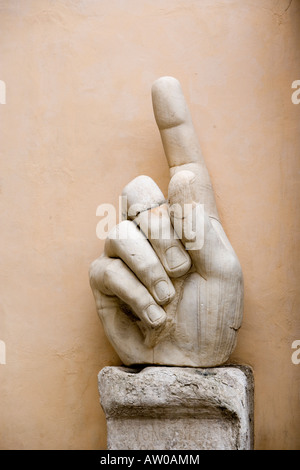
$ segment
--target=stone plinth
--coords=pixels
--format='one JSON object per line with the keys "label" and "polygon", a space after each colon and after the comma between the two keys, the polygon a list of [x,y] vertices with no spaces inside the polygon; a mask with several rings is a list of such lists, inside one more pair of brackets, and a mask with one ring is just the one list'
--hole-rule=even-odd
{"label": "stone plinth", "polygon": [[141,369],[118,367],[105,367],[98,375],[99,385],[100,401],[106,416],[108,439],[107,444],[109,450],[242,450],[253,449],[253,375],[250,367],[233,365],[215,368],[147,367]]}

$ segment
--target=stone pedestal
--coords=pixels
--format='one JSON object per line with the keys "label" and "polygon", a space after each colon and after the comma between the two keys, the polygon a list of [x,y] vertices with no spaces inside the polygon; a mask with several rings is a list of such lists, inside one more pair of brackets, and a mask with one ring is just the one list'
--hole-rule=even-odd
{"label": "stone pedestal", "polygon": [[253,449],[253,376],[250,367],[232,365],[215,368],[206,368],[158,367],[154,366],[138,369],[123,367],[105,367],[99,374],[99,385],[100,401],[107,419],[108,445],[109,450],[244,450]]}

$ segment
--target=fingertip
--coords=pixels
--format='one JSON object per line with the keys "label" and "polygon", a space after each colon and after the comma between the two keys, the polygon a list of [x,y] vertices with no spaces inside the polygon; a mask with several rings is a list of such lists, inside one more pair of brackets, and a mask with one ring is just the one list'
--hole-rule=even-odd
{"label": "fingertip", "polygon": [[155,304],[151,304],[145,309],[144,314],[144,320],[148,327],[154,328],[154,329],[158,328],[163,325],[166,321],[166,314],[164,310],[159,306]]}
{"label": "fingertip", "polygon": [[176,78],[168,76],[164,76],[155,81],[152,86],[152,99],[155,118],[159,129],[162,130],[175,127],[186,122],[188,118],[188,114],[187,107],[180,82]]}
{"label": "fingertip", "polygon": [[170,281],[167,276],[165,279],[160,279],[156,282],[151,290],[151,292],[157,304],[161,305],[165,305],[171,301],[174,298],[175,294],[175,290],[173,285],[171,281]]}
{"label": "fingertip", "polygon": [[167,88],[169,90],[171,87],[176,88],[181,90],[181,86],[179,81],[175,78],[171,76],[163,76],[155,80],[152,86],[152,94],[160,93],[161,92],[165,89]]}
{"label": "fingertip", "polygon": [[172,278],[177,278],[182,276],[186,274],[190,270],[191,266],[191,260],[185,249],[178,246],[174,245],[167,249],[165,255],[166,259],[167,267],[165,266],[168,275]]}

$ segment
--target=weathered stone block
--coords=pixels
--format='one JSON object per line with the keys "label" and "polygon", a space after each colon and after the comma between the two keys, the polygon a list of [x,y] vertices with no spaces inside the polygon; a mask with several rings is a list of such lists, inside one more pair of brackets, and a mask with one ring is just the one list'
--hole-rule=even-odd
{"label": "weathered stone block", "polygon": [[245,450],[253,448],[253,375],[250,367],[231,365],[226,367],[210,368],[149,367],[141,369],[121,367],[105,367],[99,374],[99,385],[100,401],[107,419],[108,449],[123,450],[215,450]]}

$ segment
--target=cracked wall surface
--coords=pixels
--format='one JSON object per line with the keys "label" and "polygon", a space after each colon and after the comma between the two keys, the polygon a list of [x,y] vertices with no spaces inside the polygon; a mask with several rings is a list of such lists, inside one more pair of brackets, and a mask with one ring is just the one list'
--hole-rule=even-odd
{"label": "cracked wall surface", "polygon": [[171,367],[152,367],[141,369],[121,367],[104,367],[98,377],[100,400],[106,416],[108,435],[107,441],[109,450],[139,450],[143,449],[166,450],[209,450],[253,450],[253,376],[250,367],[228,366],[207,369]]}

